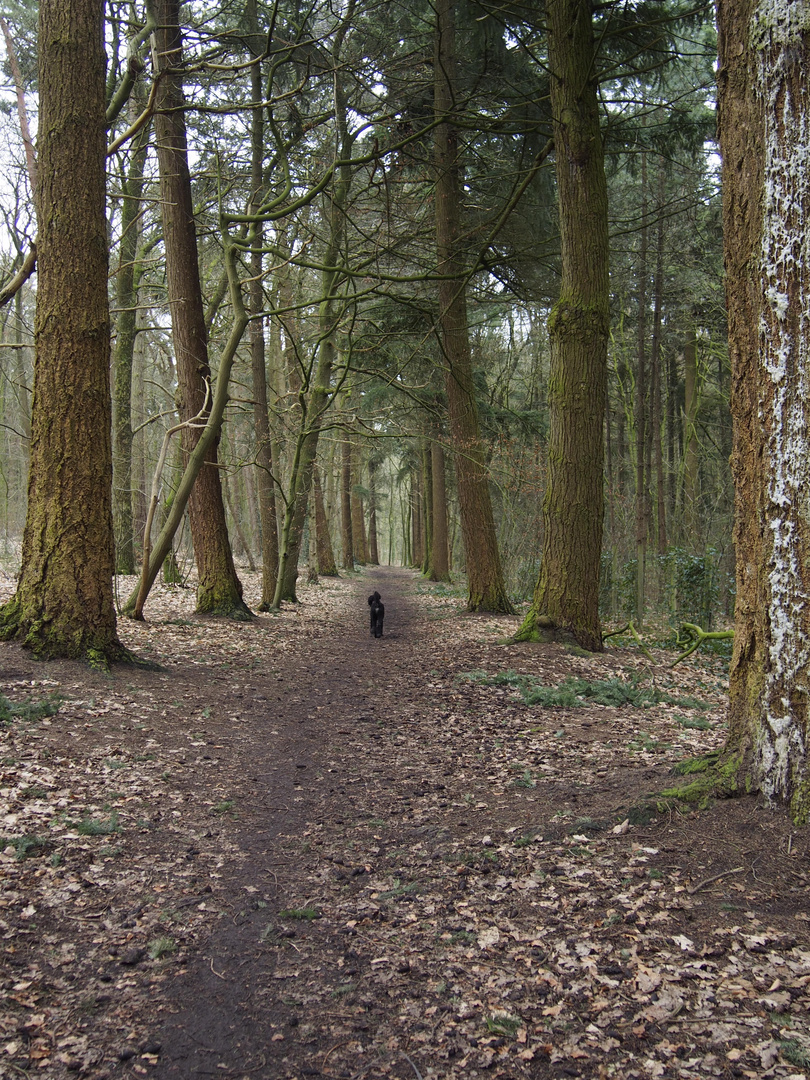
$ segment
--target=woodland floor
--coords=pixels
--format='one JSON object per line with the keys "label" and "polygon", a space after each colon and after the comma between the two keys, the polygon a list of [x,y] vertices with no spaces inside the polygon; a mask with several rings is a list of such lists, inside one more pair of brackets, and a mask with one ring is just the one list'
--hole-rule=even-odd
{"label": "woodland floor", "polygon": [[[675,762],[722,745],[726,680],[720,660],[694,657],[671,670],[672,653],[659,652],[653,665],[631,648],[589,657],[557,646],[503,645],[516,619],[464,615],[461,602],[404,570],[386,569],[302,589],[303,603],[245,625],[194,618],[192,590],[157,590],[144,625],[121,621],[120,635],[136,653],[161,665],[156,671],[121,666],[108,676],[71,663],[36,664],[17,646],[0,645],[0,692],[16,706],[55,693],[62,703],[51,718],[15,717],[0,728],[0,1076],[255,1080],[366,1078],[804,1077],[810,1061],[810,915],[809,834],[751,797],[717,803],[702,811],[640,812],[644,795],[672,786]],[[634,681],[676,701],[651,705],[526,705],[515,682],[492,686],[479,677],[508,671],[551,685],[569,678]],[[366,595],[377,587],[387,606],[385,637],[368,637]],[[246,599],[256,603],[257,577],[245,574]]]}

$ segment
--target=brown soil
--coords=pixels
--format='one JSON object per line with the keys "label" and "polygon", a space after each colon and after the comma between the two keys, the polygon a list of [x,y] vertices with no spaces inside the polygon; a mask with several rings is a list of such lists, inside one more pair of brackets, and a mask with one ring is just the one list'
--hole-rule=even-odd
{"label": "brown soil", "polygon": [[[800,1077],[810,1063],[807,833],[751,797],[718,803],[703,811],[644,812],[644,795],[672,786],[675,762],[722,745],[725,689],[721,663],[696,656],[673,670],[663,651],[652,666],[637,651],[613,649],[595,658],[555,646],[501,645],[516,619],[466,616],[457,597],[443,597],[410,572],[387,568],[301,590],[304,603],[247,625],[196,619],[191,590],[161,590],[149,603],[150,624],[121,624],[125,643],[161,669],[118,668],[109,676],[70,663],[37,664],[16,646],[0,645],[0,692],[16,704],[57,692],[63,700],[57,715],[0,725],[0,1076],[258,1080],[328,1078]],[[551,686],[571,677],[653,685],[678,703],[550,706],[525,705],[516,688],[461,676],[511,670]],[[385,637],[369,638],[366,595],[376,587],[386,603]],[[246,598],[255,602],[258,583],[246,574]]]}

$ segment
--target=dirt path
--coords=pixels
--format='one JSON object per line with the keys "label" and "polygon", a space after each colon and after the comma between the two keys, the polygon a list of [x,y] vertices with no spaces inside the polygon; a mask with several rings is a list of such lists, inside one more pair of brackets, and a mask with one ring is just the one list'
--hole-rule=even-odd
{"label": "dirt path", "polygon": [[[164,590],[152,602],[149,625],[123,624],[128,645],[162,663],[162,671],[117,670],[110,678],[70,664],[36,665],[17,647],[0,646],[0,692],[16,703],[52,690],[64,698],[55,717],[18,719],[0,730],[4,835],[0,900],[0,1075],[177,1078],[464,1078],[804,1076],[810,1057],[807,835],[753,800],[738,800],[693,813],[643,811],[643,795],[671,785],[673,763],[723,743],[723,672],[714,662],[651,669],[635,651],[583,657],[559,647],[499,645],[516,621],[465,616],[457,597],[388,567],[358,579],[304,588],[300,607],[238,626],[195,619],[190,593]],[[366,595],[376,587],[386,602],[385,637],[370,639]],[[569,679],[567,696],[549,690]]]}

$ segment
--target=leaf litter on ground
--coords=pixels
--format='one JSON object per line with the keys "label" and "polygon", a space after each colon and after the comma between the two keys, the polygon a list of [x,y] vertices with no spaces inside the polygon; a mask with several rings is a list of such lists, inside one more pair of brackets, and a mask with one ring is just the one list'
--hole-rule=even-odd
{"label": "leaf litter on ground", "polygon": [[[673,670],[620,648],[588,658],[555,646],[507,646],[513,618],[468,616],[459,597],[431,591],[415,575],[387,568],[374,574],[388,606],[386,638],[367,642],[362,578],[301,588],[302,603],[246,625],[194,617],[192,590],[161,587],[150,601],[147,624],[121,622],[124,644],[162,666],[157,673],[117,668],[110,678],[69,663],[35,665],[17,646],[2,646],[0,690],[10,716],[0,719],[0,980],[0,1068],[42,1076],[201,1075],[199,1043],[221,1076],[565,1077],[804,1076],[810,1058],[807,839],[784,815],[749,798],[717,803],[703,811],[671,805],[652,811],[644,797],[672,784],[671,769],[681,760],[723,746],[725,683],[720,661],[695,658]],[[224,993],[201,1015],[201,979]],[[533,698],[532,690],[562,686],[566,699]],[[245,574],[246,597],[256,603],[259,578]]]}

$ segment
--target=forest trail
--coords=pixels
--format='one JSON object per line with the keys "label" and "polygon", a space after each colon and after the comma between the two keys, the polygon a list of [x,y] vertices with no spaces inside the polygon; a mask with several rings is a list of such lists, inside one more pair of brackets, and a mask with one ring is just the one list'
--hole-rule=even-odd
{"label": "forest trail", "polygon": [[[553,646],[503,644],[517,618],[467,615],[457,594],[395,567],[301,588],[302,603],[240,625],[194,617],[192,590],[159,589],[150,600],[148,624],[121,623],[127,646],[162,665],[158,671],[122,668],[107,676],[73,664],[34,664],[18,646],[0,645],[0,692],[15,704],[54,691],[63,699],[56,716],[22,716],[0,728],[5,849],[2,853],[0,1076],[115,1078],[297,1080],[305,1078],[500,1078],[798,1076],[810,1058],[807,834],[751,798],[728,801],[699,812],[645,810],[643,796],[671,785],[674,763],[722,744],[726,686],[719,661],[698,658],[671,671],[666,653],[653,668],[634,650],[611,649],[597,657]],[[387,607],[383,639],[369,637],[367,595],[378,588]],[[255,605],[259,577],[246,574],[246,599]]]}

